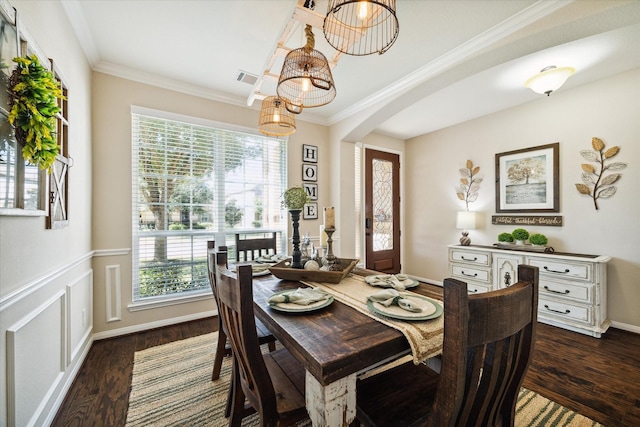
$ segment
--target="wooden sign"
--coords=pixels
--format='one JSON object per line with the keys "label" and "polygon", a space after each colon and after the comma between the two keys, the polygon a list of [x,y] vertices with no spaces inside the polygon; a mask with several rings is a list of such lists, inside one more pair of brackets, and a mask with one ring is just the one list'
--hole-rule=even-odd
{"label": "wooden sign", "polygon": [[563,226],[563,216],[500,216],[494,215],[492,218],[492,224],[497,225],[506,225],[529,226]]}

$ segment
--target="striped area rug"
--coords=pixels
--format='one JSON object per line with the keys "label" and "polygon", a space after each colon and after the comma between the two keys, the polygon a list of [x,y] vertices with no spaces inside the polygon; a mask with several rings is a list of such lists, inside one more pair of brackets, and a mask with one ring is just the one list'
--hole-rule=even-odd
{"label": "striped area rug", "polygon": [[[228,419],[223,418],[231,369],[231,358],[225,358],[219,380],[212,382],[211,376],[217,332],[135,352],[132,384],[126,427],[157,426],[221,427],[228,425]],[[534,426],[538,427],[563,426],[574,427],[601,426],[595,422],[539,395],[523,388],[520,394],[517,406],[516,426]],[[243,420],[242,427],[253,427],[259,425],[259,417],[255,414]],[[300,427],[310,427],[310,421],[300,423]]]}

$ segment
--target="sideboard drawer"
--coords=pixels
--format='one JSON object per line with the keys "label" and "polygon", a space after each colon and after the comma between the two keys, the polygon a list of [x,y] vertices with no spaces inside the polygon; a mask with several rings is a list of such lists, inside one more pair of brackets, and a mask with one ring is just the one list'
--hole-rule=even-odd
{"label": "sideboard drawer", "polygon": [[467,291],[469,295],[482,293],[489,292],[491,289],[488,287],[483,286],[468,282],[467,285]]}
{"label": "sideboard drawer", "polygon": [[552,317],[582,322],[591,325],[592,323],[592,314],[591,307],[588,307],[565,303],[544,298],[539,298],[538,307],[539,315],[545,317]]}
{"label": "sideboard drawer", "polygon": [[478,265],[489,266],[491,258],[491,253],[489,252],[470,251],[470,250],[453,249],[451,252],[451,261],[457,261],[478,264]]}
{"label": "sideboard drawer", "polygon": [[588,281],[592,281],[591,264],[576,263],[563,261],[564,260],[552,260],[540,258],[530,257],[528,261],[528,264],[539,268],[540,275],[552,276],[557,278],[564,277],[570,279],[578,279]]}
{"label": "sideboard drawer", "polygon": [[578,302],[583,303],[591,303],[593,300],[593,286],[589,284],[580,285],[580,284],[546,280],[539,280],[539,294],[542,296],[546,295]]}
{"label": "sideboard drawer", "polygon": [[476,268],[469,266],[460,265],[454,264],[456,265],[451,265],[451,275],[464,281],[471,280],[477,281],[489,284],[491,283],[491,275],[489,269],[484,269]]}

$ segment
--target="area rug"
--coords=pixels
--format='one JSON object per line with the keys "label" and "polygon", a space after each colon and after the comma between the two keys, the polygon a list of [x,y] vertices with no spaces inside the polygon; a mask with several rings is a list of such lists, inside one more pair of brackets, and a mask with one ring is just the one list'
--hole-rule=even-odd
{"label": "area rug", "polygon": [[[135,353],[132,383],[126,427],[158,426],[220,427],[228,426],[228,419],[224,418],[224,413],[231,370],[231,358],[225,358],[219,380],[211,382],[211,377],[217,334],[212,333],[151,348]],[[555,403],[534,392],[523,388],[519,396],[515,425],[543,427],[562,426],[575,427],[600,426],[600,424]],[[243,420],[242,427],[253,427],[259,425],[259,417],[255,414]],[[310,421],[300,423],[300,427],[310,427]]]}

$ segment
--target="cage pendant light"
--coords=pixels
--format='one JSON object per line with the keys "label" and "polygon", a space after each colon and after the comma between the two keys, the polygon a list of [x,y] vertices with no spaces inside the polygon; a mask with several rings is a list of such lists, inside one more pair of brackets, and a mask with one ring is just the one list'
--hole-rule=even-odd
{"label": "cage pendant light", "polygon": [[320,52],[314,49],[315,39],[310,25],[306,25],[305,30],[307,41],[304,47],[292,50],[286,55],[277,86],[277,94],[282,98],[287,100],[286,107],[289,111],[297,114],[301,112],[303,108],[319,107],[327,104],[335,98],[336,91],[330,68],[326,57]]}
{"label": "cage pendant light", "polygon": [[323,27],[325,39],[336,49],[346,54],[357,56],[362,56],[375,53],[384,54],[393,44],[399,35],[399,25],[396,13],[396,0],[329,0],[327,12]]}
{"label": "cage pendant light", "polygon": [[259,131],[265,135],[274,136],[285,136],[293,134],[296,130],[296,124],[294,116],[285,106],[285,101],[277,96],[270,96],[265,98],[262,102],[259,120]]}

